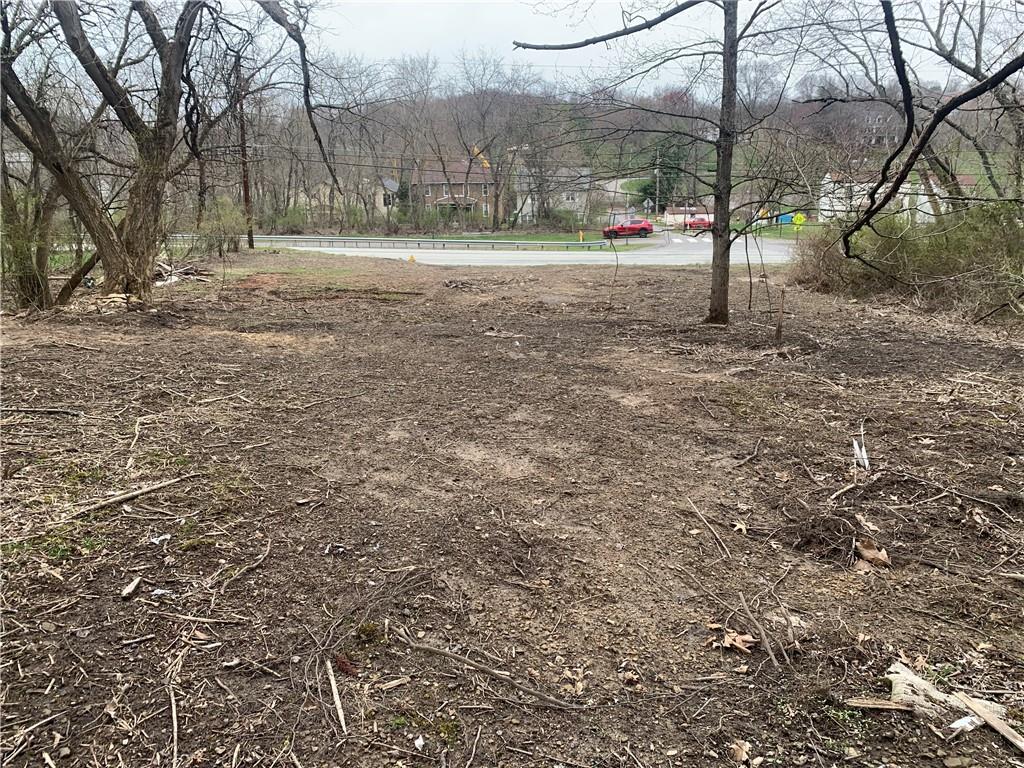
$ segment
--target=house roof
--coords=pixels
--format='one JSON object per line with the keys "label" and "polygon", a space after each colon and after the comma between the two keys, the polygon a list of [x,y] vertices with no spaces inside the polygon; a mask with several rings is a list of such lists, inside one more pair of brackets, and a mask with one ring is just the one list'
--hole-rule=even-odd
{"label": "house roof", "polygon": [[[423,184],[439,184],[449,182],[455,184],[466,182],[476,184],[487,183],[491,180],[479,161],[459,160],[444,163],[444,168],[435,160],[430,160],[427,167],[421,171],[420,176]],[[417,184],[421,179],[416,179]]]}
{"label": "house roof", "polygon": [[[955,178],[961,187],[968,188],[972,188],[978,186],[979,180],[976,176],[968,174],[955,174]],[[938,179],[931,173],[923,173],[919,175],[934,184],[938,183]]]}

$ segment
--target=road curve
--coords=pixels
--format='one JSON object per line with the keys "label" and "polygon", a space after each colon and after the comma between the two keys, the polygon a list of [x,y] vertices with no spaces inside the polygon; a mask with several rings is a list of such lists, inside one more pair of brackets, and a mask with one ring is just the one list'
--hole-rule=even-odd
{"label": "road curve", "polygon": [[[556,265],[612,265],[616,263],[616,253],[609,249],[598,251],[559,251],[471,250],[428,250],[393,248],[307,248],[301,249],[313,252],[404,260],[414,257],[417,263],[442,266],[500,266],[504,267]],[[668,232],[665,237],[659,237],[648,246],[618,253],[618,263],[623,266],[676,266],[710,264],[712,253],[710,234],[693,237]],[[791,258],[792,241],[763,239],[755,243],[752,238],[749,244],[750,260],[756,264],[762,262],[776,264],[785,263]],[[745,264],[746,258],[743,240],[733,244],[731,261],[735,264]]]}

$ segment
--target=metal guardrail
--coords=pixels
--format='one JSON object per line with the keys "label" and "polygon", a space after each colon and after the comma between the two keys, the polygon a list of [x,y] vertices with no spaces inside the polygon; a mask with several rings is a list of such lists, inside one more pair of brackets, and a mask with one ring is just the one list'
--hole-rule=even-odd
{"label": "metal guardrail", "polygon": [[[589,241],[526,241],[473,239],[457,239],[327,236],[293,236],[258,235],[253,238],[257,245],[272,245],[297,248],[306,247],[331,248],[335,247],[398,248],[409,248],[439,250],[460,249],[521,250],[528,249],[551,250],[582,250],[603,249],[608,247],[607,240]],[[186,241],[196,239],[196,235],[177,234],[173,239]],[[628,243],[627,238],[619,238],[624,243]]]}

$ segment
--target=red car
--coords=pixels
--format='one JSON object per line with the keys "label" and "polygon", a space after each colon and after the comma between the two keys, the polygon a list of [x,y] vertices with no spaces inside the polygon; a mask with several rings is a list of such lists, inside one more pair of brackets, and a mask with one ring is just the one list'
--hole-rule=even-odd
{"label": "red car", "polygon": [[712,230],[712,223],[708,218],[701,216],[696,216],[687,220],[685,228],[688,230],[707,231]]}
{"label": "red car", "polygon": [[610,239],[612,238],[633,236],[646,237],[653,232],[653,226],[650,221],[643,219],[632,219],[603,228],[603,236]]}

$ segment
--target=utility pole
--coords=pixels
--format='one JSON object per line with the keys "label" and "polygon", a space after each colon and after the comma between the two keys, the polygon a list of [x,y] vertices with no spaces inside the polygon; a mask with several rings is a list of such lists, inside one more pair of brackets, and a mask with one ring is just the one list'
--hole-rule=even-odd
{"label": "utility pole", "polygon": [[253,217],[248,159],[245,115],[244,108],[244,89],[241,79],[241,53],[236,53],[234,66],[237,91],[237,109],[239,124],[240,158],[241,164],[243,205],[245,214],[247,231],[247,243],[250,250],[254,250]]}
{"label": "utility pole", "polygon": [[656,166],[655,170],[656,184],[655,215],[659,214],[660,208],[660,147],[658,147],[656,157]]}

